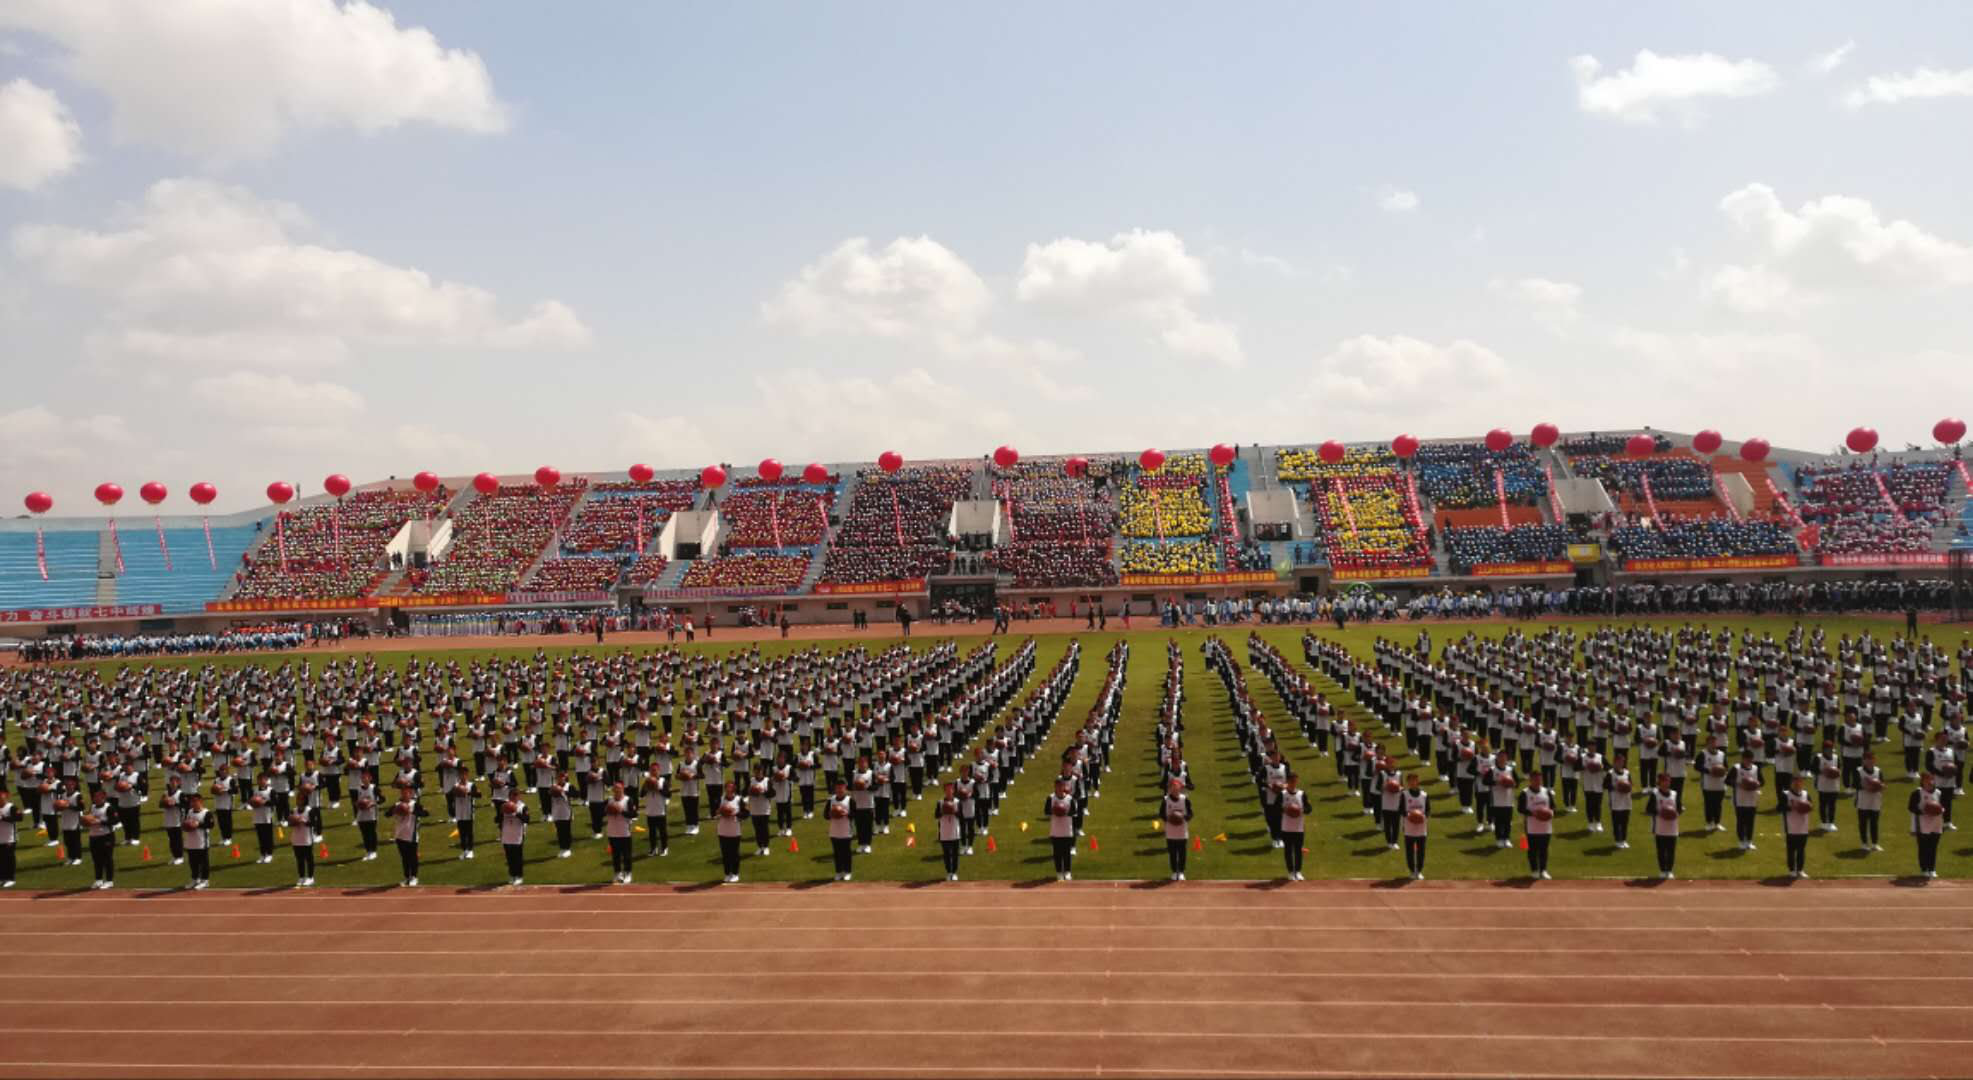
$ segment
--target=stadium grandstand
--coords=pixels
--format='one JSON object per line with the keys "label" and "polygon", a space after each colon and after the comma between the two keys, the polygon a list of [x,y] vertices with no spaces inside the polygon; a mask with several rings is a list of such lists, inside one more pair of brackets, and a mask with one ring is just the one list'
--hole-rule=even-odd
{"label": "stadium grandstand", "polygon": [[1464,582],[1503,588],[1510,577],[1606,586],[1682,577],[1939,575],[1973,523],[1959,448],[1815,454],[1650,430],[1499,437],[1173,451],[1153,458],[1132,455],[811,466],[806,476],[748,475],[713,485],[697,473],[582,473],[544,484],[522,477],[432,478],[429,486],[396,480],[223,517],[92,518],[27,516],[0,523],[0,605],[11,633],[36,635],[53,626],[163,619],[188,631],[257,615],[384,619],[397,607],[479,609],[567,603],[610,607],[773,597],[803,621],[851,620],[878,603],[928,609],[935,591],[959,579],[1012,603],[1086,597],[1111,606],[1150,589],[1208,596],[1291,596],[1367,582],[1402,595]]}

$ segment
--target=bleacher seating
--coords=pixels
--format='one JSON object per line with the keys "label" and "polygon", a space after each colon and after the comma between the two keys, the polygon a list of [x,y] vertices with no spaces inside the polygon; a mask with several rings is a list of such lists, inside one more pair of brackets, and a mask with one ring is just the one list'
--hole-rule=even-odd
{"label": "bleacher seating", "polygon": [[1693,558],[1795,554],[1799,550],[1796,540],[1786,527],[1774,522],[1752,521],[1738,523],[1721,519],[1670,523],[1659,526],[1623,525],[1612,530],[1611,547],[1622,559]]}
{"label": "bleacher seating", "polygon": [[1640,458],[1606,455],[1589,455],[1571,459],[1571,468],[1578,477],[1599,480],[1613,499],[1621,494],[1641,499],[1645,496],[1644,481],[1648,476],[1653,499],[1660,502],[1702,501],[1715,499],[1712,471],[1705,460],[1681,455]]}
{"label": "bleacher seating", "polygon": [[1344,459],[1333,464],[1321,461],[1317,448],[1302,447],[1281,449],[1277,454],[1277,474],[1283,482],[1296,483],[1319,479],[1362,476],[1392,472],[1398,468],[1399,460],[1389,449],[1380,446],[1346,448]]}
{"label": "bleacher seating", "polygon": [[82,531],[46,531],[44,540],[50,580],[42,581],[37,565],[34,534],[30,531],[0,533],[0,609],[31,609],[96,604],[98,593],[100,531],[93,529]]}
{"label": "bleacher seating", "polygon": [[364,595],[385,575],[385,546],[409,519],[437,512],[450,497],[443,490],[429,495],[412,490],[375,489],[357,492],[342,500],[342,505],[320,503],[285,512],[286,568],[282,564],[279,546],[273,537],[243,557],[236,599],[348,598]]}
{"label": "bleacher seating", "polygon": [[1333,480],[1318,480],[1311,484],[1310,501],[1317,509],[1331,566],[1339,570],[1380,570],[1429,566],[1434,562],[1421,537],[1421,524],[1412,512],[1401,477],[1387,472]]}
{"label": "bleacher seating", "polygon": [[822,581],[839,584],[918,579],[944,571],[950,564],[950,546],[946,532],[954,502],[966,497],[972,489],[973,471],[964,465],[909,466],[892,475],[871,468],[860,473],[857,487],[827,552]]}
{"label": "bleacher seating", "polygon": [[834,488],[812,488],[785,481],[773,485],[752,477],[756,482],[725,497],[718,503],[722,520],[731,527],[723,544],[727,550],[757,548],[783,548],[812,546],[825,541],[828,531],[828,515],[837,498]]}
{"label": "bleacher seating", "polygon": [[643,537],[646,545],[656,536],[672,513],[690,508],[695,497],[693,488],[688,486],[684,491],[614,490],[607,493],[599,490],[580,506],[574,519],[563,532],[560,547],[564,555],[617,553],[634,554],[637,548],[638,518],[643,517]]}
{"label": "bleacher seating", "polygon": [[1570,537],[1566,529],[1559,525],[1539,524],[1506,529],[1496,526],[1446,529],[1444,536],[1450,569],[1456,575],[1472,574],[1474,566],[1539,562],[1561,559]]}
{"label": "bleacher seating", "polygon": [[[1944,462],[1902,463],[1874,466],[1863,461],[1835,462],[1823,465],[1804,465],[1795,472],[1800,495],[1796,508],[1804,520],[1818,527],[1816,549],[1827,554],[1914,553],[1932,550],[1934,526],[1945,521],[1945,500],[1952,468]],[[1887,494],[1897,510],[1885,502]]]}
{"label": "bleacher seating", "polygon": [[657,582],[669,565],[669,560],[663,555],[652,551],[639,557],[628,570],[627,583],[634,586],[645,586]]}
{"label": "bleacher seating", "polygon": [[704,558],[693,561],[685,572],[681,585],[687,588],[728,588],[746,591],[792,591],[801,584],[811,560],[809,555],[786,555],[759,553]]}
{"label": "bleacher seating", "polygon": [[427,594],[503,591],[512,587],[554,537],[583,493],[585,482],[579,478],[544,491],[534,486],[501,486],[494,494],[477,496],[453,517],[453,538],[436,566],[415,577],[415,591]]}
{"label": "bleacher seating", "polygon": [[[1627,453],[1629,440],[1632,436],[1628,434],[1592,434],[1561,439],[1557,449],[1570,458],[1601,455],[1607,456]],[[1669,438],[1661,434],[1653,434],[1654,453],[1666,453],[1674,446]]]}
{"label": "bleacher seating", "polygon": [[1142,574],[1210,573],[1219,571],[1218,554],[1213,545],[1202,539],[1160,541],[1140,540],[1126,542],[1121,549],[1120,562],[1123,574]]}
{"label": "bleacher seating", "polygon": [[[1059,461],[1022,461],[1009,470],[989,466],[989,481],[996,496],[1012,506],[1012,541],[990,552],[986,560],[999,572],[1013,574],[1017,588],[1089,587],[1116,584],[1118,574],[1110,558],[1110,541],[1118,514],[1105,493],[1099,493],[1091,476],[1069,477]],[[1100,472],[1093,464],[1091,474]]]}
{"label": "bleacher seating", "polygon": [[252,525],[212,528],[213,562],[208,560],[203,528],[166,528],[165,535],[171,551],[171,568],[167,571],[163,554],[158,548],[155,529],[132,529],[124,532],[124,572],[117,580],[116,604],[159,604],[167,613],[202,611],[205,603],[221,598],[242,556],[260,535]]}
{"label": "bleacher seating", "polygon": [[617,556],[602,555],[555,558],[544,560],[527,576],[522,586],[524,590],[539,592],[562,591],[598,591],[613,588],[620,575],[622,567]]}
{"label": "bleacher seating", "polygon": [[1547,497],[1547,476],[1526,444],[1516,444],[1503,451],[1490,451],[1482,442],[1436,442],[1422,445],[1414,459],[1419,494],[1438,508],[1459,509],[1494,506],[1500,503],[1500,486],[1496,484],[1496,471],[1500,475],[1509,504],[1536,505]]}

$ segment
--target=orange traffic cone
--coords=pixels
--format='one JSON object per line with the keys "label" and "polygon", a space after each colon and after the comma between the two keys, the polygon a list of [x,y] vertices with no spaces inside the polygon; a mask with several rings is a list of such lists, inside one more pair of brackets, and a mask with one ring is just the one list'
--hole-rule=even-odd
{"label": "orange traffic cone", "polygon": [[1099,846],[1097,838],[1095,836],[1091,836],[1089,840],[1089,848],[1092,853],[1099,851]]}
{"label": "orange traffic cone", "polygon": [[330,852],[327,844],[324,841],[320,846],[318,854],[318,858],[326,859],[330,857]]}
{"label": "orange traffic cone", "polygon": [[241,858],[241,852],[239,847],[236,843],[231,846],[231,856],[233,859],[237,859]]}
{"label": "orange traffic cone", "polygon": [[1518,844],[1519,850],[1525,851],[1528,850],[1528,844],[1525,835],[1519,838]]}
{"label": "orange traffic cone", "polygon": [[1192,852],[1203,852],[1203,843],[1202,839],[1198,837],[1194,837],[1192,843]]}
{"label": "orange traffic cone", "polygon": [[1303,846],[1301,850],[1302,854],[1306,855],[1310,854],[1310,849],[1305,846]]}
{"label": "orange traffic cone", "polygon": [[987,838],[987,842],[986,846],[989,853],[997,853],[997,843],[990,834]]}
{"label": "orange traffic cone", "polygon": [[152,860],[152,855],[147,843],[142,848],[141,862],[149,862]]}
{"label": "orange traffic cone", "polygon": [[795,838],[791,837],[788,849],[789,853],[799,853],[800,850],[798,842]]}
{"label": "orange traffic cone", "polygon": [[905,845],[908,849],[916,846],[916,839],[915,835],[907,835]]}

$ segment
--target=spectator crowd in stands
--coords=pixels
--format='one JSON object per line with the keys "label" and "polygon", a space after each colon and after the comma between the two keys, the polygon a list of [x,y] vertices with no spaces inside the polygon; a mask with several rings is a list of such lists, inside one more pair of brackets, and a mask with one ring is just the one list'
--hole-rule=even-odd
{"label": "spectator crowd in stands", "polygon": [[892,475],[873,468],[860,472],[856,488],[827,552],[822,581],[839,584],[919,579],[945,570],[951,559],[947,530],[953,503],[970,495],[973,484],[972,470],[964,465],[909,466]]}
{"label": "spectator crowd in stands", "polygon": [[479,495],[452,518],[453,534],[439,561],[427,571],[414,574],[415,590],[427,594],[506,591],[533,564],[568,518],[573,505],[583,493],[587,481],[578,478],[545,490],[532,486],[502,486],[491,495]]}
{"label": "spectator crowd in stands", "polygon": [[325,502],[282,512],[286,554],[285,569],[281,555],[282,542],[272,535],[244,555],[233,598],[246,600],[351,598],[365,595],[385,573],[385,547],[411,518],[436,514],[451,497],[442,489],[429,495],[407,487],[403,489],[372,489],[353,492],[338,504]]}
{"label": "spectator crowd in stands", "polygon": [[1414,458],[1419,494],[1439,509],[1467,509],[1498,505],[1501,485],[1496,483],[1497,472],[1504,486],[1508,503],[1531,507],[1547,497],[1547,476],[1526,444],[1517,443],[1503,451],[1491,451],[1481,442],[1435,442],[1422,445]]}
{"label": "spectator crowd in stands", "polygon": [[1563,557],[1570,539],[1569,531],[1562,526],[1550,524],[1517,526],[1513,528],[1487,527],[1447,528],[1443,535],[1451,572],[1456,575],[1471,575],[1475,566],[1488,565],[1531,563],[1559,560]]}

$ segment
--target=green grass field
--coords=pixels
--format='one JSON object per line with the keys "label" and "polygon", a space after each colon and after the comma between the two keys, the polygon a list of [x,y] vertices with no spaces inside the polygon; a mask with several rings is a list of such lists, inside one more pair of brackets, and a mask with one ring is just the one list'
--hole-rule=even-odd
{"label": "green grass field", "polygon": [[[1127,635],[1134,648],[1111,773],[1093,802],[1075,864],[1077,879],[1163,879],[1167,872],[1162,834],[1153,827],[1158,798],[1153,723],[1165,670],[1164,642],[1175,638],[1186,652],[1186,749],[1196,785],[1194,834],[1204,840],[1187,868],[1190,879],[1271,879],[1283,874],[1282,853],[1273,850],[1231,726],[1221,683],[1207,671],[1199,651],[1207,630],[1139,631]],[[1389,851],[1357,800],[1342,788],[1332,759],[1320,759],[1290,725],[1282,725],[1283,749],[1317,805],[1304,872],[1309,878],[1389,879],[1403,876],[1402,853]],[[1049,849],[1038,813],[1052,770],[1044,765],[1016,778],[992,827],[995,853],[981,840],[960,871],[965,879],[1045,879],[1051,876]],[[1811,838],[1807,865],[1811,876],[1906,876],[1917,866],[1903,808],[1908,787],[1893,754],[1883,755],[1887,773],[1898,775],[1886,797],[1881,854],[1860,851],[1848,805],[1839,813],[1840,832]],[[1431,879],[1514,879],[1526,873],[1524,854],[1474,836],[1475,823],[1428,770],[1426,783],[1437,799],[1426,872]],[[1678,860],[1679,877],[1757,879],[1780,875],[1784,863],[1779,818],[1764,807],[1754,853],[1737,851],[1731,829],[1705,834],[1697,796],[1690,799]],[[1560,818],[1549,867],[1555,879],[1655,877],[1654,853],[1642,821],[1635,824],[1631,850],[1616,851],[1607,834],[1588,834],[1579,816]],[[437,798],[428,794],[421,885],[499,887],[507,880],[489,810],[481,809],[479,855],[472,862],[458,859]],[[943,877],[928,801],[911,806],[912,831],[899,822],[855,863],[858,881],[933,882]],[[364,863],[347,802],[341,810],[324,809],[330,856],[317,864],[319,888],[395,885],[400,871],[386,831],[380,858]],[[579,809],[575,855],[556,859],[551,828],[538,823],[528,830],[528,884],[597,884],[609,878],[608,849],[581,829],[587,819]],[[826,881],[832,870],[824,825],[819,819],[795,822],[796,853],[777,837],[768,857],[756,857],[749,840],[742,863],[742,881]],[[718,845],[709,826],[698,837],[683,837],[675,799],[670,856],[644,857],[644,837],[636,837],[638,882],[718,882]],[[1085,634],[1083,669],[1049,738],[1030,763],[1055,761],[1100,689],[1112,634]],[[136,848],[118,847],[118,887],[153,889],[183,886],[186,868],[170,865],[154,802],[143,809],[150,862]],[[251,828],[241,827],[242,860],[215,846],[213,888],[285,887],[294,881],[292,855],[279,845],[272,865],[255,864]],[[87,888],[90,866],[64,867],[30,826],[20,838],[20,889]],[[1376,733],[1407,768],[1418,763],[1337,686],[1310,673],[1333,703]],[[1942,878],[1973,873],[1973,833],[1948,833],[1939,858]],[[1887,621],[1825,619],[1829,640],[1869,629],[1882,638],[1897,628]],[[1316,631],[1368,656],[1378,628]],[[1067,634],[1039,638],[1036,677],[1051,669],[1071,639]],[[1785,634],[1791,619],[1710,619],[1712,624]],[[1299,667],[1300,627],[1261,630]],[[1249,671],[1249,684],[1263,710],[1276,718],[1285,712],[1266,681]],[[1930,626],[1925,632],[1952,648],[1967,631],[1957,626]],[[1223,633],[1244,665],[1247,627],[1230,627]],[[1469,629],[1458,623],[1432,623],[1435,640],[1442,644]],[[737,642],[695,646],[715,655],[749,647]],[[1416,630],[1401,622],[1385,631],[1407,643]],[[249,664],[251,657],[159,662]],[[1476,624],[1475,633],[1498,637],[1507,624]],[[760,644],[769,655],[814,642]],[[400,664],[405,653],[380,653],[379,664]],[[452,652],[461,662],[501,652]],[[914,642],[922,648],[938,640],[926,634]],[[1002,660],[1020,638],[1004,641]],[[532,656],[531,646],[506,652]]]}

